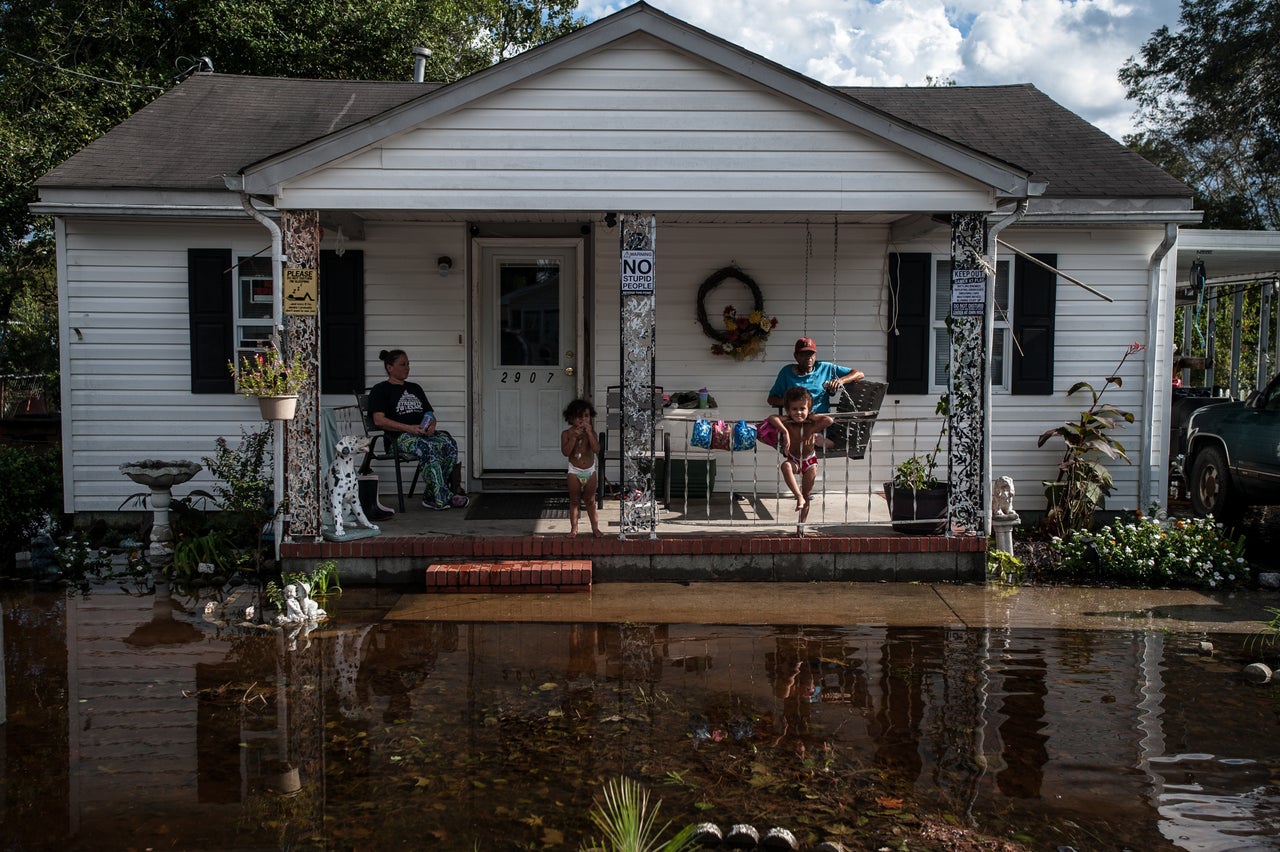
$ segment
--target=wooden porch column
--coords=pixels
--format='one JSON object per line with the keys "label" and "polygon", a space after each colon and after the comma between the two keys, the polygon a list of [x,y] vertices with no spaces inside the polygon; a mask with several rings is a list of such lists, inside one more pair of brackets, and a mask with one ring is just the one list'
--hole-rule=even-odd
{"label": "wooden porch column", "polygon": [[952,523],[972,533],[984,532],[984,408],[989,403],[984,394],[984,379],[988,361],[984,332],[984,313],[992,307],[986,304],[986,269],[981,260],[986,252],[986,218],[981,213],[953,213],[952,218],[951,261],[952,267],[950,326],[950,374],[948,427],[950,440],[950,512]]}
{"label": "wooden porch column", "polygon": [[656,417],[653,394],[655,380],[656,308],[654,259],[656,238],[656,218],[654,214],[629,213],[621,215],[620,348],[622,490],[620,504],[620,538],[626,538],[630,534],[647,533],[650,538],[656,538],[657,505],[654,490],[654,456],[656,436]]}
{"label": "wooden porch column", "polygon": [[293,421],[284,421],[286,451],[284,460],[277,459],[275,463],[285,465],[285,494],[288,502],[290,522],[287,537],[291,542],[320,541],[322,536],[320,496],[319,441],[318,279],[313,279],[312,299],[298,299],[290,284],[290,270],[304,269],[313,271],[318,276],[320,230],[318,210],[288,211],[282,214],[284,251],[287,260],[282,291],[284,332],[282,343],[284,356],[289,357],[300,352],[311,376],[299,394],[297,412]]}

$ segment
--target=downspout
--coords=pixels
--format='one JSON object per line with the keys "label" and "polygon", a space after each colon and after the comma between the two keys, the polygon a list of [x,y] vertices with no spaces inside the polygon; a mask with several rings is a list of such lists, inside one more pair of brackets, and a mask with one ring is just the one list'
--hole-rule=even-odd
{"label": "downspout", "polygon": [[[1150,457],[1155,439],[1154,427],[1155,390],[1153,384],[1157,361],[1156,343],[1159,331],[1160,282],[1162,262],[1176,244],[1178,235],[1178,224],[1166,222],[1164,238],[1152,254],[1148,267],[1147,336],[1144,366],[1144,389],[1142,411],[1143,429],[1140,438],[1141,468],[1139,482],[1139,503],[1137,508],[1144,511],[1152,506],[1154,470]],[[1161,505],[1166,500],[1162,496]]]}
{"label": "downspout", "polygon": [[[282,295],[282,269],[285,262],[282,231],[277,223],[253,205],[251,197],[241,190],[239,194],[242,206],[249,215],[265,227],[271,235],[272,309],[273,337],[277,337],[283,330]],[[284,427],[282,423],[279,429],[273,428],[273,506],[276,510],[273,516],[272,528],[277,562],[280,558],[280,547],[283,535],[283,513],[278,510],[283,504],[285,491],[284,474]]]}
{"label": "downspout", "polygon": [[1027,198],[1018,201],[1014,212],[988,227],[987,235],[988,257],[989,268],[986,277],[985,305],[983,326],[984,344],[983,350],[986,362],[983,366],[983,412],[982,419],[983,441],[983,465],[985,472],[982,485],[984,535],[989,537],[991,533],[991,480],[994,474],[993,467],[991,416],[992,378],[990,368],[990,356],[994,340],[994,314],[998,243],[997,237],[1004,230],[1026,216],[1029,204]]}

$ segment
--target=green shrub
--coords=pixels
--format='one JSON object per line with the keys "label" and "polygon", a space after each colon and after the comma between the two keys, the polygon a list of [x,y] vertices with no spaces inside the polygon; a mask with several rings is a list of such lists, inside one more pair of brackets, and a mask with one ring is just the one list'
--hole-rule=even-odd
{"label": "green shrub", "polygon": [[[259,430],[243,430],[239,444],[233,448],[225,438],[219,437],[215,443],[215,454],[202,459],[208,471],[216,479],[213,496],[200,492],[198,496],[212,496],[220,509],[216,522],[209,525],[222,530],[233,547],[250,553],[255,570],[260,570],[265,557],[264,530],[274,517],[276,508],[273,504],[273,461],[270,454],[272,427],[268,424]],[[193,536],[198,536],[209,530],[193,531]]]}
{"label": "green shrub", "polygon": [[1211,519],[1148,517],[1138,513],[1131,519],[1120,519],[1093,532],[1074,532],[1065,538],[1053,537],[1051,547],[1061,558],[1066,579],[1102,580],[1147,587],[1177,586],[1215,589],[1228,588],[1246,581],[1249,569],[1243,555],[1244,543]]}
{"label": "green shrub", "polygon": [[4,499],[0,501],[0,562],[10,564],[16,552],[26,550],[31,540],[45,523],[47,517],[60,518],[62,497],[61,455],[57,448],[37,451],[21,447],[0,446],[0,482],[6,483]]}

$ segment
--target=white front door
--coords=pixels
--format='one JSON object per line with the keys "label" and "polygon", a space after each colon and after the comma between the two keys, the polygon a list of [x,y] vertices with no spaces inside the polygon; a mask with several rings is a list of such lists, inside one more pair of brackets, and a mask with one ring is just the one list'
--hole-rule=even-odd
{"label": "white front door", "polygon": [[563,407],[578,394],[581,357],[577,307],[581,291],[582,240],[490,240],[477,240],[479,308],[477,313],[479,428],[483,475],[521,476],[563,472],[564,458],[560,450],[560,435],[565,426],[562,416]]}

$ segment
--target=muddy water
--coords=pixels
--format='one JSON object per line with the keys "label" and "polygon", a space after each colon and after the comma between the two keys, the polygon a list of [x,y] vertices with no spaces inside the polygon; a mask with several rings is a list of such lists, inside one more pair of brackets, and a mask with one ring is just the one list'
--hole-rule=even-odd
{"label": "muddy water", "polygon": [[8,721],[0,730],[0,844],[6,849],[280,848],[327,849],[574,849],[594,832],[586,815],[603,782],[624,774],[642,779],[661,803],[660,821],[787,826],[808,844],[837,839],[856,850],[894,841],[890,827],[927,813],[1037,849],[1280,849],[1280,687],[1248,686],[1239,675],[1248,636],[1212,636],[1213,654],[1199,652],[1205,636],[1153,631],[1099,632],[839,626],[786,627],[677,624],[522,624],[389,622],[382,619],[394,595],[356,592],[327,604],[333,620],[307,637],[218,627],[145,598],[100,591],[87,597],[8,590],[2,598]]}

